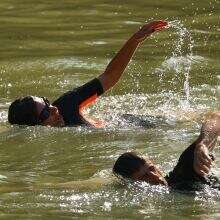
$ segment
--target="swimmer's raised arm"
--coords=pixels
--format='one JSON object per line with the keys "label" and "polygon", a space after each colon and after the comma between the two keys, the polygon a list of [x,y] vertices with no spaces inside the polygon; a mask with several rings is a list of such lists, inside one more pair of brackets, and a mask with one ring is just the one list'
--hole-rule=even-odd
{"label": "swimmer's raised arm", "polygon": [[132,36],[124,45],[108,65],[104,73],[101,74],[98,78],[100,81],[104,90],[105,91],[106,91],[112,87],[118,82],[126,67],[133,55],[136,49],[141,42],[142,42],[150,35],[154,32],[163,29],[168,23],[165,21],[153,21],[153,22],[146,24],[143,26],[135,33]]}
{"label": "swimmer's raised arm", "polygon": [[210,170],[213,163],[213,158],[210,157],[209,153],[216,147],[217,143],[217,139],[220,134],[220,112],[214,112],[206,119],[202,126],[199,138],[197,140],[196,147],[194,153],[194,164],[193,164],[195,172],[200,176],[204,176],[208,174]]}
{"label": "swimmer's raised arm", "polygon": [[[210,145],[211,142],[213,142],[214,139],[217,139],[220,134],[220,112],[213,112],[208,116],[202,126],[200,134],[202,140],[204,144],[208,145],[206,146]],[[212,150],[212,147],[210,146],[210,150]]]}

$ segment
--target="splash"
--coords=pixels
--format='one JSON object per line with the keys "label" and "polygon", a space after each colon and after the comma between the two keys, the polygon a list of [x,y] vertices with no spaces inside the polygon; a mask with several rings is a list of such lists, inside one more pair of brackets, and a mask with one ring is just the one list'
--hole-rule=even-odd
{"label": "splash", "polygon": [[[193,56],[193,52],[194,42],[190,31],[186,28],[182,22],[178,20],[175,20],[168,23],[169,30],[172,30],[169,35],[170,39],[169,40],[171,44],[171,50],[163,63],[153,71],[159,76],[160,87],[157,96],[162,92],[164,94],[170,94],[169,98],[163,97],[160,104],[160,108],[166,115],[172,107],[171,103],[176,102],[174,109],[180,109],[188,112],[192,108],[193,104],[192,102],[193,100],[190,96],[190,85],[189,81],[192,64],[196,63],[201,62],[197,56]],[[140,94],[140,88],[139,81],[141,77],[142,67],[141,65],[132,64],[132,69],[129,74],[133,82],[132,86],[131,93]],[[136,97],[136,104],[132,105],[134,109],[131,111],[140,114],[140,97]],[[173,94],[179,97],[178,99],[172,95]],[[181,88],[181,94],[179,94],[179,88]]]}
{"label": "splash", "polygon": [[[160,80],[161,82],[163,80],[163,76],[167,73],[167,74],[173,71],[174,75],[170,81],[173,86],[175,87],[175,86],[182,76],[183,73],[184,77],[183,88],[184,95],[184,99],[180,101],[180,104],[182,108],[186,109],[190,107],[189,101],[190,99],[190,94],[189,77],[191,68],[193,61],[193,50],[194,42],[191,35],[190,31],[185,27],[184,26],[181,21],[177,20],[175,20],[168,23],[169,27],[174,29],[175,39],[173,39],[171,56],[166,59],[159,68],[156,68],[155,72],[160,74]],[[172,36],[172,34],[169,35]]]}
{"label": "splash", "polygon": [[189,101],[190,90],[189,83],[189,75],[191,67],[192,62],[191,59],[193,55],[193,48],[194,42],[190,33],[184,26],[180,21],[176,20],[176,21],[169,22],[169,26],[175,28],[179,37],[177,40],[176,45],[175,43],[176,47],[175,50],[173,52],[173,57],[182,56],[184,53],[184,45],[186,45],[187,53],[186,57],[188,62],[184,63],[183,66],[184,74],[185,78],[184,87],[184,91],[186,96],[186,100]]}
{"label": "splash", "polygon": [[193,39],[192,38],[189,30],[185,27],[184,26],[179,20],[173,20],[175,21],[170,21],[168,25],[169,25],[170,28],[174,28],[175,29],[178,36],[179,36],[174,44],[175,46],[175,50],[172,52],[173,56],[181,56],[183,53],[183,48],[186,43],[189,55],[192,55],[192,51],[194,43]]}
{"label": "splash", "polygon": [[[194,56],[193,53],[194,42],[190,30],[187,29],[181,21],[175,20],[168,23],[170,32],[169,40],[171,47],[170,51],[162,64],[152,72],[159,76],[159,81],[158,92],[151,94],[142,93],[140,87],[140,82],[141,74],[139,70],[143,67],[137,63],[132,64],[130,71],[128,73],[132,80],[132,88],[129,94],[117,96],[110,96],[103,99],[94,108],[87,112],[111,122],[111,125],[115,127],[127,127],[138,124],[146,128],[145,123],[159,125],[171,126],[178,121],[191,121],[197,118],[199,114],[210,106],[210,102],[204,105],[199,97],[198,94],[194,95],[196,89],[190,87],[189,81],[192,65],[198,65],[198,63],[204,62],[204,58],[199,56]],[[101,113],[106,111],[106,109],[111,109],[111,111],[108,115]]]}

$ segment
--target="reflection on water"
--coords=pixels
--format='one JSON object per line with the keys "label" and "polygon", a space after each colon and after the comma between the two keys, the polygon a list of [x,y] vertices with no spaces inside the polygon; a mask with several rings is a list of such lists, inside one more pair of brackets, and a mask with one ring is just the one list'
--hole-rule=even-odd
{"label": "reflection on water", "polygon": [[[218,14],[219,6],[215,0],[195,2],[189,1],[164,1],[160,2],[142,1],[119,1],[115,4],[101,1],[46,1],[38,2],[34,0],[27,1],[4,0],[0,1],[0,22],[2,32],[0,38],[0,94],[0,166],[1,216],[6,219],[48,219],[48,215],[54,219],[71,219],[75,217],[136,219],[140,218],[159,219],[187,219],[191,218],[206,219],[218,219],[220,211],[219,206],[220,193],[211,189],[193,195],[171,192],[167,188],[138,183],[125,185],[111,184],[103,186],[82,187],[82,181],[95,178],[110,179],[112,166],[118,156],[123,152],[134,150],[153,159],[165,173],[169,172],[176,163],[180,154],[197,136],[204,114],[219,109],[219,18]],[[155,19],[165,19],[170,21],[170,28],[154,35],[141,45],[123,77],[114,89],[98,100],[96,104],[87,110],[87,114],[104,119],[110,123],[105,129],[72,128],[26,127],[11,127],[7,122],[7,110],[10,102],[19,96],[29,94],[47,97],[53,100],[64,92],[85,82],[101,73],[109,61],[124,42],[142,23]],[[48,183],[57,184],[75,180],[80,187],[63,189],[38,187]],[[220,165],[219,149],[216,149],[216,165]],[[146,121],[154,125],[149,128],[144,126]],[[219,177],[219,171],[215,166],[214,170]]]}

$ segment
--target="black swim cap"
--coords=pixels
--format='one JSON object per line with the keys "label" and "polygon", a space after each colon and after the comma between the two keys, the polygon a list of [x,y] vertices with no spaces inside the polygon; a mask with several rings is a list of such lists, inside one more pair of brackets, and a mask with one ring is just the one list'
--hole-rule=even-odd
{"label": "black swim cap", "polygon": [[12,102],[9,108],[8,115],[8,119],[9,123],[13,124],[24,125],[31,125],[29,126],[37,125],[38,123],[37,111],[36,107],[35,102],[32,96],[27,96],[25,97],[16,99],[14,102]]}
{"label": "black swim cap", "polygon": [[113,169],[113,173],[121,176],[127,178],[131,178],[134,172],[138,171],[143,164],[145,164],[145,160],[137,155],[135,152],[127,152],[123,154],[117,159],[117,160],[114,165]]}

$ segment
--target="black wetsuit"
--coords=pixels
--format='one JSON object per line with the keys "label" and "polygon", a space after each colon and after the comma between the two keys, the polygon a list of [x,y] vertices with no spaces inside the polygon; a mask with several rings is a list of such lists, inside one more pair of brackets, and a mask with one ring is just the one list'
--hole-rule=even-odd
{"label": "black wetsuit", "polygon": [[[212,174],[206,177],[202,177],[197,174],[194,170],[193,168],[194,154],[196,143],[194,143],[188,147],[181,155],[177,164],[175,167],[165,178],[168,183],[168,184],[172,189],[189,191],[202,190],[207,185],[213,188],[220,190],[220,181],[217,177]],[[211,155],[210,155],[213,160],[214,160],[213,156]]]}
{"label": "black wetsuit", "polygon": [[103,88],[100,82],[97,78],[95,78],[87,83],[70,91],[67,92],[60,97],[55,101],[51,104],[58,108],[60,113],[63,117],[66,126],[88,125],[90,125],[83,117],[80,113],[80,105],[85,102],[89,100],[91,97],[96,96],[103,94]]}

